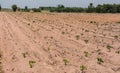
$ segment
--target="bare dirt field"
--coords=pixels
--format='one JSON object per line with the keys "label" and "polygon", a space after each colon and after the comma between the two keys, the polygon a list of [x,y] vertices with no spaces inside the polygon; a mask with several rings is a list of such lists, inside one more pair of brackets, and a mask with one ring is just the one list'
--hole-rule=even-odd
{"label": "bare dirt field", "polygon": [[99,14],[91,13],[93,14],[85,13],[29,13],[25,13],[15,12],[17,13],[9,12],[0,12],[0,73],[120,73],[120,14]]}

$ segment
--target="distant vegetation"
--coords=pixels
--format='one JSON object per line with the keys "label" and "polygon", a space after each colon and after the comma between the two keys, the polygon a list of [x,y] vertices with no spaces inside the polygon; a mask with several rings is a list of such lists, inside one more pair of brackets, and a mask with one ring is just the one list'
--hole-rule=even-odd
{"label": "distant vegetation", "polygon": [[13,4],[12,7],[13,12],[19,11],[24,12],[30,12],[31,9],[33,12],[41,12],[41,9],[39,8],[28,8],[28,6],[25,6],[25,8],[16,7],[18,6],[15,4]]}
{"label": "distant vegetation", "polygon": [[90,3],[88,7],[87,8],[75,7],[66,7],[63,5],[59,5],[56,7],[40,7],[40,9],[45,10],[49,10],[51,12],[80,12],[93,13],[120,13],[120,4],[106,4],[100,5],[100,4],[95,7],[93,4],[94,3]]}
{"label": "distant vegetation", "polygon": [[[32,8],[28,8],[26,5],[25,8],[16,7],[18,6],[16,4],[12,5],[12,9],[15,13],[17,9],[17,11],[27,12],[31,11],[36,12],[40,12],[44,10],[52,12],[78,12],[93,13],[120,13],[120,4],[104,4],[102,5],[100,4],[95,7],[93,4],[94,3],[90,3],[87,8],[77,7],[66,7],[63,5],[59,5],[56,7],[46,7]],[[0,11],[1,9],[1,4],[0,6]]]}

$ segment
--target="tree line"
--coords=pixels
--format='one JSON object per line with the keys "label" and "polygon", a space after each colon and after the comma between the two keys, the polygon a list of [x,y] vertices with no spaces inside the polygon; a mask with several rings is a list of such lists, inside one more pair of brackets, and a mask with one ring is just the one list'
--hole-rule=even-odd
{"label": "tree line", "polygon": [[[28,8],[26,5],[25,8],[16,7],[18,6],[15,4],[11,6],[12,9],[15,13],[16,11],[29,12],[31,10],[34,12],[41,12],[42,10],[46,10],[52,12],[79,12],[94,13],[120,13],[120,4],[101,4],[103,5],[99,4],[95,7],[93,4],[94,3],[90,3],[87,8],[77,7],[66,7],[63,5],[59,5],[56,7],[46,7],[32,8]],[[0,4],[0,12],[2,8]]]}
{"label": "tree line", "polygon": [[50,8],[50,10],[49,8],[50,12],[81,12],[94,13],[120,13],[120,4],[104,4],[102,5],[100,4],[95,7],[93,4],[94,3],[90,3],[87,8],[75,7],[64,7],[64,5],[58,5],[58,7],[54,8]]}
{"label": "tree line", "polygon": [[26,12],[30,12],[31,9],[32,11],[35,12],[40,12],[42,11],[38,8],[31,8],[33,9],[28,8],[26,5],[25,8],[16,7],[18,6],[15,4],[13,6],[12,4],[12,9],[14,12],[19,11]]}

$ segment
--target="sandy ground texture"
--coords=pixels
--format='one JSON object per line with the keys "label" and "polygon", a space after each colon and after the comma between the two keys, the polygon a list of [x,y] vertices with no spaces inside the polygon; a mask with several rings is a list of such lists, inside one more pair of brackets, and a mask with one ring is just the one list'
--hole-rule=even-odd
{"label": "sandy ground texture", "polygon": [[25,13],[15,12],[17,13],[9,12],[0,12],[0,73],[120,73],[120,14],[98,14],[92,13],[94,14],[80,13],[29,13]]}

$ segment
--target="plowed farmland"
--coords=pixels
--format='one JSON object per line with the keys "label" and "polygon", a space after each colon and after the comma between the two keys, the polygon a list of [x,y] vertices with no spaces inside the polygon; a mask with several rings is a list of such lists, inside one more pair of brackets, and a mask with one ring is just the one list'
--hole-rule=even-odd
{"label": "plowed farmland", "polygon": [[0,73],[120,73],[120,14],[102,14],[90,13],[92,14],[86,13],[30,13],[24,12],[26,13],[16,12],[0,12]]}

